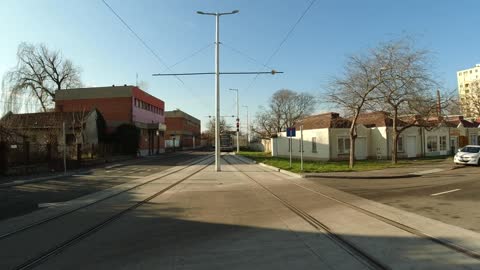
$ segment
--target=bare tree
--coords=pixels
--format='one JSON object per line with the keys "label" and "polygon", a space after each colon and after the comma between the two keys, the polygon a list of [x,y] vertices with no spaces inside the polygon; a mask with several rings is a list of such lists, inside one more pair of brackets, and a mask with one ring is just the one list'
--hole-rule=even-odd
{"label": "bare tree", "polygon": [[317,101],[311,94],[305,93],[299,93],[286,89],[282,89],[275,92],[272,96],[269,103],[268,108],[260,107],[259,113],[257,113],[256,121],[256,128],[253,129],[258,135],[270,137],[275,134],[295,125],[300,119],[310,114],[314,111]]}
{"label": "bare tree", "polygon": [[349,131],[350,141],[349,167],[353,169],[355,162],[355,143],[357,136],[357,120],[361,112],[371,105],[371,101],[376,98],[375,91],[382,82],[381,75],[382,67],[376,64],[372,55],[356,55],[349,57],[345,65],[345,70],[343,76],[339,78],[335,78],[330,85],[330,89],[327,95],[326,101],[335,105],[340,109],[347,113],[351,118],[351,123]]}
{"label": "bare tree", "polygon": [[[208,137],[208,138],[213,140],[214,137],[215,139],[215,117],[213,117],[208,121],[207,125],[207,129],[205,133]],[[221,118],[219,122],[220,126],[220,133],[223,133],[228,131],[231,130],[232,126],[228,124],[227,123],[225,119],[226,118]]]}
{"label": "bare tree", "polygon": [[7,110],[17,111],[21,102],[22,97],[26,96],[34,99],[37,104],[41,107],[42,111],[47,111],[52,105],[55,96],[55,92],[61,89],[67,89],[81,86],[80,75],[80,70],[69,59],[65,59],[59,51],[54,51],[50,50],[43,44],[36,45],[24,42],[19,45],[17,52],[17,65],[5,74],[2,81],[2,88],[7,101],[6,104],[8,106]]}
{"label": "bare tree", "polygon": [[382,67],[381,80],[382,84],[378,87],[380,98],[377,103],[378,109],[388,112],[393,121],[392,126],[392,137],[393,141],[392,152],[392,163],[397,163],[397,143],[401,132],[412,126],[422,126],[426,124],[428,119],[438,113],[437,110],[437,100],[433,92],[437,87],[437,83],[435,82],[431,73],[429,52],[425,50],[419,50],[414,47],[411,41],[405,39],[401,39],[383,44],[373,51],[376,64]]}

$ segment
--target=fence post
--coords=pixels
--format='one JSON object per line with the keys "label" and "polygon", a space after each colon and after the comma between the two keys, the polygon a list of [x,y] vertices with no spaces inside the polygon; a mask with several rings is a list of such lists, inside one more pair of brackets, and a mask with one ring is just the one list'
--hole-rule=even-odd
{"label": "fence post", "polygon": [[7,167],[8,160],[7,155],[8,148],[6,142],[2,142],[4,141],[0,142],[0,175],[5,175],[7,172],[8,165]]}
{"label": "fence post", "polygon": [[82,144],[77,144],[77,166],[79,167],[81,166],[82,154]]}

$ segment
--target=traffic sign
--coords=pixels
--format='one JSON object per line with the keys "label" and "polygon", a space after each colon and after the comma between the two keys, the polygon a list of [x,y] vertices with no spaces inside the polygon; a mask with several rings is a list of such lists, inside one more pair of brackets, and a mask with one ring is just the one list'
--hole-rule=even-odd
{"label": "traffic sign", "polygon": [[289,127],[291,128],[287,128],[287,137],[295,137],[296,135],[296,131],[295,127]]}

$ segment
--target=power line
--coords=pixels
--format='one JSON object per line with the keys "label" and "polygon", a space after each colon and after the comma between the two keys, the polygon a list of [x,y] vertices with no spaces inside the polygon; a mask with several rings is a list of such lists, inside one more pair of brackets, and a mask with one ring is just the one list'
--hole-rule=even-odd
{"label": "power line", "polygon": [[[173,71],[151,47],[136,33],[126,22],[108,3],[104,0],[101,1],[108,7],[108,8],[122,23],[140,42],[155,58],[156,59],[169,70],[173,73]],[[186,87],[185,82],[177,76],[174,77],[178,80]]]}
{"label": "power line", "polygon": [[273,70],[274,68],[268,66],[262,63],[254,58],[243,52],[233,47],[222,42],[220,45],[222,45],[231,50],[245,57],[250,60],[251,60],[251,62],[258,64],[270,70]]}
{"label": "power line", "polygon": [[209,43],[209,44],[194,52],[188,56],[182,59],[169,67],[169,68],[167,69],[172,70],[170,69],[185,61],[193,57],[203,51],[212,46],[213,46],[214,43]]}
{"label": "power line", "polygon": [[[280,43],[278,47],[276,48],[272,54],[267,60],[264,65],[268,65],[275,55],[277,54],[284,44],[286,42],[297,26],[299,24],[310,9],[317,0],[312,0],[310,3],[290,29],[287,33],[286,35]],[[258,77],[258,76],[259,75],[255,76],[250,84],[247,88],[247,90],[251,88]]]}
{"label": "power line", "polygon": [[[167,65],[165,61],[142,39],[127,23],[108,3],[104,0],[101,1],[108,7],[108,8],[122,23],[140,42],[155,58],[158,61],[168,70],[173,73],[172,67],[182,62],[186,60],[182,60],[178,62],[171,67]],[[195,94],[191,88],[187,86],[183,80],[179,77],[178,76],[174,76],[191,94]],[[206,46],[206,47],[193,54],[194,55],[205,49],[209,47],[210,46]],[[210,107],[205,104],[203,104],[207,107]]]}

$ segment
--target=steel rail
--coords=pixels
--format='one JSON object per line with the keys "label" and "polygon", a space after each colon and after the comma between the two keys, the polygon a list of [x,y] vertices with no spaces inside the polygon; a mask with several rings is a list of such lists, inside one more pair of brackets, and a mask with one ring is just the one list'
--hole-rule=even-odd
{"label": "steel rail", "polygon": [[[127,189],[111,195],[96,201],[78,207],[67,211],[60,214],[45,218],[38,221],[25,226],[6,233],[0,235],[0,242],[3,240],[18,234],[24,232],[41,225],[57,219],[65,216],[75,212],[89,207],[107,200],[134,189],[148,184],[154,181],[158,180],[175,173],[197,164],[211,157],[207,156],[191,164],[184,165],[186,167],[173,171],[161,176],[151,180],[139,184]],[[177,155],[174,157],[178,157],[181,155]]]}
{"label": "steel rail", "polygon": [[[50,258],[60,253],[67,248],[75,244],[93,234],[99,231],[108,225],[117,220],[128,212],[132,211],[148,202],[183,182],[202,171],[213,163],[213,161],[210,161],[199,170],[192,173],[173,183],[167,187],[157,192],[143,200],[138,202],[103,221],[79,233],[67,240],[33,258],[28,260],[20,265],[17,266],[13,269],[20,270],[31,269],[38,266],[46,261]],[[197,163],[210,159],[212,157],[208,157]]]}
{"label": "steel rail", "polygon": [[[478,252],[459,245],[447,240],[436,237],[404,224],[386,217],[357,206],[342,200],[334,198],[328,195],[318,191],[306,187],[287,179],[289,181],[301,188],[309,191],[333,201],[337,202],[357,211],[402,230],[445,247],[462,254],[477,260],[480,260],[480,253]],[[246,164],[251,164],[239,158],[235,158]]]}
{"label": "steel rail", "polygon": [[[225,162],[234,167],[235,169],[260,186],[294,213],[308,223],[314,228],[320,231],[326,232],[326,236],[344,250],[356,258],[359,262],[363,264],[367,267],[371,269],[391,269],[367,253],[363,251],[358,247],[341,236],[332,231],[330,228],[306,212],[302,210],[286,200],[281,198],[272,191],[267,187],[246,173],[242,171],[225,158],[224,157]],[[236,159],[246,163],[246,162],[237,158]]]}

